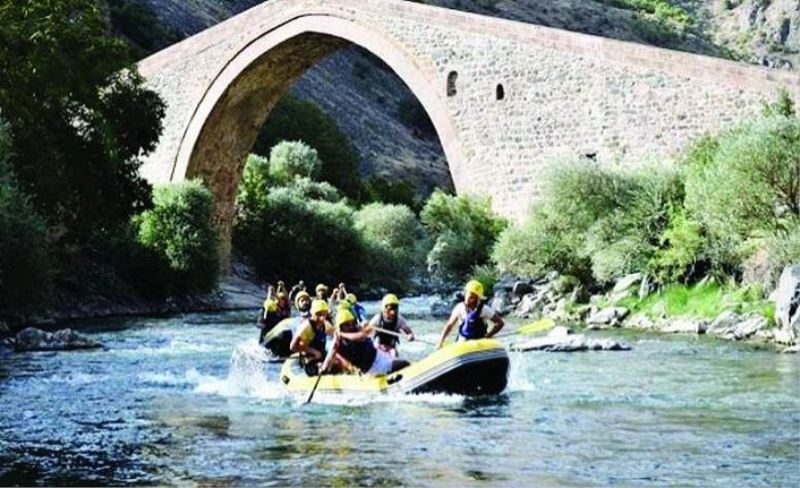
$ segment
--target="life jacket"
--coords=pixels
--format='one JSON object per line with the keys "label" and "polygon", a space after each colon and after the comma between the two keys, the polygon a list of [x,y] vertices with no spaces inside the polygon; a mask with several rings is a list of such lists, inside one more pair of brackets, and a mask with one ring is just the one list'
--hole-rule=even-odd
{"label": "life jacket", "polygon": [[377,351],[371,339],[367,338],[366,340],[360,341],[353,341],[342,339],[340,343],[338,352],[355,366],[362,372],[367,372],[372,366],[377,355]]}
{"label": "life jacket", "polygon": [[323,330],[319,330],[313,323],[309,321],[309,325],[310,324],[314,333],[314,336],[310,344],[307,345],[325,354],[327,335],[323,326]]}
{"label": "life jacket", "polygon": [[[376,337],[380,345],[390,348],[396,348],[397,343],[399,342],[399,338],[396,336],[381,332],[377,332]],[[395,332],[399,332],[398,326],[399,318],[399,313],[393,322],[386,321],[382,312],[379,316],[379,324],[380,328]]]}
{"label": "life jacket", "polygon": [[480,339],[485,337],[488,331],[487,326],[481,315],[484,306],[486,302],[481,300],[475,310],[467,311],[466,317],[464,318],[459,326],[459,333],[462,338],[467,340],[474,339]]}

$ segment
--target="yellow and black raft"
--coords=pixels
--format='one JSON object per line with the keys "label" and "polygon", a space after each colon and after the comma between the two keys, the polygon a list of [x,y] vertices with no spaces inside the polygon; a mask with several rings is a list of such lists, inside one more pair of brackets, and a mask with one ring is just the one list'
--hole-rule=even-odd
{"label": "yellow and black raft", "polygon": [[[509,358],[505,349],[501,343],[493,339],[482,339],[454,343],[434,352],[423,359],[393,373],[378,376],[346,374],[324,375],[320,378],[316,391],[322,393],[369,394],[405,394],[438,393],[469,395],[497,394],[503,391],[507,385]],[[299,357],[295,355],[285,361],[281,370],[281,379],[290,393],[307,394],[313,389],[318,376],[307,376]]]}
{"label": "yellow and black raft", "polygon": [[290,346],[293,332],[292,327],[298,319],[293,317],[280,320],[264,337],[263,341],[264,345],[270,352],[274,358],[283,360],[291,355]]}

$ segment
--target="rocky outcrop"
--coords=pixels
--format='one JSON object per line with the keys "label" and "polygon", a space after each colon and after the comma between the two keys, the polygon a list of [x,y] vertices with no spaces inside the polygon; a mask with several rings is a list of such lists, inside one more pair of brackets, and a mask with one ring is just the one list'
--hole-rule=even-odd
{"label": "rocky outcrop", "polygon": [[102,345],[68,328],[59,330],[54,333],[47,332],[33,327],[28,327],[19,332],[11,341],[11,344],[15,350],[19,352],[28,351],[63,351],[68,350],[91,349],[102,347]]}
{"label": "rocky outcrop", "polygon": [[778,286],[771,297],[775,304],[775,319],[778,329],[775,334],[775,341],[786,344],[796,344],[800,338],[800,264],[786,267],[783,271],[779,280]]}
{"label": "rocky outcrop", "polygon": [[567,328],[562,326],[558,326],[545,336],[534,338],[524,342],[511,344],[510,350],[519,352],[536,350],[550,352],[570,352],[603,350],[610,351],[626,351],[632,349],[626,343],[607,338],[598,339],[581,334],[574,334]]}
{"label": "rocky outcrop", "polygon": [[594,329],[601,329],[619,326],[630,311],[624,307],[607,307],[593,314],[586,320],[587,328],[591,330]]}

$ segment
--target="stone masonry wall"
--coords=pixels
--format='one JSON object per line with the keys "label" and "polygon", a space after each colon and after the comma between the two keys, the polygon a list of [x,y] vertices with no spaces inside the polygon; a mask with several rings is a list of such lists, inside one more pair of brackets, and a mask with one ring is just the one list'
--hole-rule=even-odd
{"label": "stone masonry wall", "polygon": [[[669,158],[704,131],[715,131],[759,110],[763,101],[771,100],[782,87],[797,98],[800,93],[800,77],[794,72],[776,72],[717,59],[666,50],[395,0],[276,0],[262,4],[143,61],[139,67],[152,86],[161,92],[168,104],[164,135],[141,172],[153,182],[180,180],[187,174],[174,174],[180,146],[196,142],[183,139],[187,127],[211,83],[242,49],[258,38],[281,31],[302,15],[333,16],[378,34],[381,46],[361,46],[373,51],[389,49],[408,59],[427,81],[426,89],[444,109],[453,131],[442,146],[460,149],[447,155],[457,192],[489,193],[498,212],[520,220],[538,194],[542,171],[548,161],[591,154],[602,164],[632,164],[649,159]],[[456,72],[455,94],[448,95],[448,76]],[[234,164],[222,158],[220,171]],[[504,98],[497,101],[498,85],[502,85]],[[236,177],[241,168],[230,167]]]}

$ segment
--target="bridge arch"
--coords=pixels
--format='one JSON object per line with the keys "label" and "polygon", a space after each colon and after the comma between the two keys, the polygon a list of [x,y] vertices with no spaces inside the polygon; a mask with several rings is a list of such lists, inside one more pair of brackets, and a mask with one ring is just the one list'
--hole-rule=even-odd
{"label": "bridge arch", "polygon": [[171,181],[201,177],[214,194],[216,218],[222,232],[225,256],[229,253],[231,229],[234,213],[234,201],[246,157],[271,110],[292,83],[308,69],[329,54],[345,46],[355,44],[378,57],[390,67],[418,99],[432,121],[447,159],[456,189],[459,185],[463,152],[451,115],[436,88],[443,84],[439,80],[431,80],[401,47],[375,32],[347,19],[329,15],[303,15],[295,18],[255,38],[229,60],[207,88],[184,130],[170,176]]}

